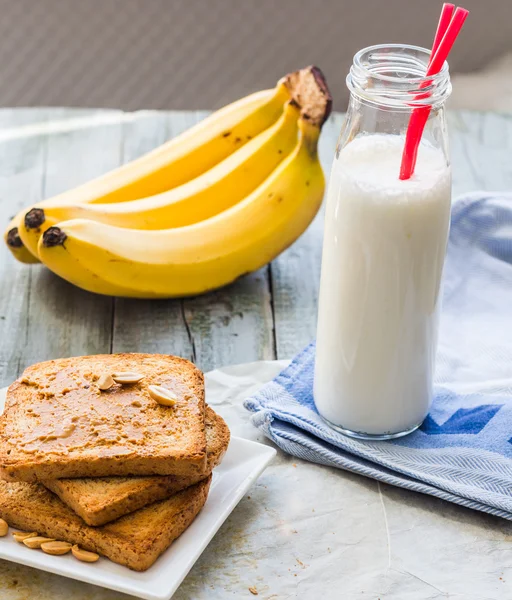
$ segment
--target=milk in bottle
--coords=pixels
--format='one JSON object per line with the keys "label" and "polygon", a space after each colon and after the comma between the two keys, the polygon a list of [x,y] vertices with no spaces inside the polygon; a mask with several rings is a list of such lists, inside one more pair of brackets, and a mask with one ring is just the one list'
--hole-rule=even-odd
{"label": "milk in bottle", "polygon": [[[314,396],[318,411],[326,420],[346,434],[364,438],[383,439],[406,434],[419,426],[427,414],[432,401],[432,380],[434,371],[443,266],[449,228],[451,193],[451,174],[447,156],[442,102],[449,91],[449,80],[430,117],[426,132],[420,145],[415,171],[411,178],[403,181],[398,178],[404,143],[404,132],[410,110],[393,90],[393,82],[385,81],[385,97],[375,93],[379,82],[374,79],[372,88],[357,90],[358,82],[350,81],[352,100],[332,169],[327,198],[318,320]],[[421,60],[428,60],[419,49],[412,49],[421,73]],[[400,47],[395,69],[401,69],[400,58],[410,55]]]}

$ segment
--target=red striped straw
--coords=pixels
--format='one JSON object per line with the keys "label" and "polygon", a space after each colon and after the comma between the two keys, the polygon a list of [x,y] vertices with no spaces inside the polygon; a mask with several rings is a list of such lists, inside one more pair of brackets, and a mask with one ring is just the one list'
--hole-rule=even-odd
{"label": "red striped straw", "polygon": [[[454,5],[446,3],[443,6],[431,53],[431,57],[427,69],[426,76],[435,75],[440,71],[469,13],[465,8],[457,7],[454,11]],[[407,131],[399,176],[400,180],[407,180],[412,176],[416,163],[419,144],[431,110],[430,106],[416,108],[412,111]],[[430,86],[430,81],[425,80],[419,88],[424,88]],[[417,100],[425,98],[427,94],[419,94],[414,98]]]}

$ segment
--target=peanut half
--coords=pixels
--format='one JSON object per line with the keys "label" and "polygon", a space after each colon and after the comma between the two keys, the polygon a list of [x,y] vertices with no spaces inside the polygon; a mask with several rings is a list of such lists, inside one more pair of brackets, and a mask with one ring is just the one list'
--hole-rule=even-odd
{"label": "peanut half", "polygon": [[148,388],[149,395],[157,402],[162,405],[167,406],[174,406],[178,399],[176,395],[173,392],[162,386],[150,385]]}
{"label": "peanut half", "polygon": [[113,386],[115,382],[114,381],[113,377],[109,374],[102,374],[99,378],[97,382],[98,388],[103,391],[107,390]]}
{"label": "peanut half", "polygon": [[118,373],[111,374],[114,381],[120,384],[133,384],[137,383],[143,379],[144,375],[134,372],[122,372]]}
{"label": "peanut half", "polygon": [[4,537],[7,535],[9,527],[7,522],[5,520],[1,519],[0,520],[0,537]]}
{"label": "peanut half", "polygon": [[34,549],[40,549],[43,543],[52,542],[56,540],[53,538],[48,538],[40,536],[35,536],[37,537],[31,537],[24,540],[23,539],[23,544],[29,548]]}
{"label": "peanut half", "polygon": [[15,540],[19,543],[23,543],[24,540],[29,538],[38,536],[38,532],[27,532],[17,531],[12,534]]}
{"label": "peanut half", "polygon": [[46,553],[52,555],[63,555],[71,551],[72,544],[62,541],[52,541],[46,542],[41,544],[41,549]]}
{"label": "peanut half", "polygon": [[99,555],[93,552],[87,551],[82,549],[77,545],[73,545],[72,549],[72,553],[74,557],[81,561],[90,563],[98,561]]}

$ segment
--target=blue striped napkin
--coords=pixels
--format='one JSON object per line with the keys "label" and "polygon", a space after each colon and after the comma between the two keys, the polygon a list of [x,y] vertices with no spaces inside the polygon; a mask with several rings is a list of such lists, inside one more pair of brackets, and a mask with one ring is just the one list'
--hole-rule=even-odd
{"label": "blue striped napkin", "polygon": [[443,307],[437,364],[435,398],[431,411],[419,430],[408,436],[393,441],[369,442],[348,438],[329,428],[316,412],[312,391],[315,348],[313,343],[302,351],[280,375],[245,402],[245,407],[254,413],[251,421],[285,452],[310,461],[352,471],[384,482],[431,495],[471,508],[512,520],[512,194],[492,194],[478,193],[463,198],[454,203],[446,264]]}

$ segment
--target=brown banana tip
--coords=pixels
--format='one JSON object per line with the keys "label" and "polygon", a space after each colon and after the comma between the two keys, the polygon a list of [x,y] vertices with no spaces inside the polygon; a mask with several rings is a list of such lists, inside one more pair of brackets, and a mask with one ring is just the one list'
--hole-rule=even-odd
{"label": "brown banana tip", "polygon": [[44,247],[48,248],[55,247],[59,245],[63,245],[66,239],[67,239],[67,235],[58,227],[52,226],[45,231],[42,238],[42,243]]}
{"label": "brown banana tip", "polygon": [[332,106],[333,102],[331,93],[328,87],[325,76],[320,68],[315,66],[311,66],[310,69],[313,76],[319,88],[320,92],[325,96],[326,100],[326,104],[324,116],[324,123],[330,115],[332,111]]}
{"label": "brown banana tip", "polygon": [[323,72],[317,66],[310,66],[287,75],[281,80],[287,88],[291,97],[291,101],[295,103],[301,108],[301,117],[319,128],[320,129],[332,111],[332,96],[329,89]]}
{"label": "brown banana tip", "polygon": [[27,229],[38,229],[45,221],[45,214],[43,209],[39,208],[33,208],[26,213],[24,220],[25,225]]}
{"label": "brown banana tip", "polygon": [[14,248],[19,248],[23,247],[23,243],[19,235],[18,227],[14,227],[8,231],[6,240],[9,247]]}

